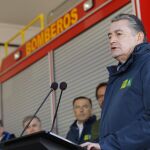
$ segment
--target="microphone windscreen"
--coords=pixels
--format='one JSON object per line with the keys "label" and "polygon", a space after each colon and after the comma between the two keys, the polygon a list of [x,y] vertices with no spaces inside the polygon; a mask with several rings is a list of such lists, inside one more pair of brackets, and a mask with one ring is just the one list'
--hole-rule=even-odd
{"label": "microphone windscreen", "polygon": [[57,82],[53,82],[51,85],[51,89],[56,90],[57,90],[58,86],[58,83]]}
{"label": "microphone windscreen", "polygon": [[60,84],[60,88],[61,90],[65,90],[67,87],[67,83],[65,82],[61,82]]}

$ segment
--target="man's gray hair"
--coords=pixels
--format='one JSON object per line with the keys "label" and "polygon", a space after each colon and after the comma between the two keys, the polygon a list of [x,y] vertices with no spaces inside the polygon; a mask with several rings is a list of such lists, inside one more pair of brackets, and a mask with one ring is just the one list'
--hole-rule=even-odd
{"label": "man's gray hair", "polygon": [[27,116],[24,118],[22,124],[23,122],[23,126],[25,126],[25,123],[29,121],[33,118],[33,119],[37,119],[41,124],[41,121],[39,117],[35,116],[33,117],[32,115],[28,115],[30,116]]}
{"label": "man's gray hair", "polygon": [[133,28],[136,33],[141,32],[145,33],[144,34],[144,42],[148,41],[147,40],[147,37],[144,26],[140,19],[136,16],[131,14],[120,14],[118,15],[111,20],[111,22],[115,22],[121,20],[128,20],[129,24],[130,27]]}

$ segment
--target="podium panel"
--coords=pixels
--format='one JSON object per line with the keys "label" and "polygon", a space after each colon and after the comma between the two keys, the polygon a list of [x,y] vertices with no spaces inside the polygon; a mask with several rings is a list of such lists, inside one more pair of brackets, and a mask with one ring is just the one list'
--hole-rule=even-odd
{"label": "podium panel", "polygon": [[29,135],[28,135],[14,139],[11,140],[0,144],[0,150],[83,150],[85,149],[76,144],[57,135],[53,133],[49,132],[42,131],[37,133],[36,133]]}

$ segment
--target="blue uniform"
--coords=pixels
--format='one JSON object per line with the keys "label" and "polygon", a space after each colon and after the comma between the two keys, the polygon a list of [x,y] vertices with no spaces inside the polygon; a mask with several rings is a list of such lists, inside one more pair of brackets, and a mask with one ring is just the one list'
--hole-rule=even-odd
{"label": "blue uniform", "polygon": [[96,120],[96,116],[93,115],[93,116],[88,119],[83,125],[83,130],[81,135],[79,138],[79,131],[78,127],[76,123],[78,121],[76,121],[70,126],[70,130],[68,131],[67,136],[66,138],[71,141],[77,144],[81,144],[83,143],[91,140],[91,131],[92,125]]}
{"label": "blue uniform", "polygon": [[109,81],[106,92],[105,97],[102,113],[100,131],[100,143],[102,150],[146,150],[150,149],[150,44],[146,43],[143,43],[136,46],[133,52],[129,58],[125,63],[121,65],[108,67],[109,75]]}
{"label": "blue uniform", "polygon": [[16,137],[15,136],[14,134],[11,134],[5,131],[4,133],[3,131],[3,137],[0,142],[3,142]]}

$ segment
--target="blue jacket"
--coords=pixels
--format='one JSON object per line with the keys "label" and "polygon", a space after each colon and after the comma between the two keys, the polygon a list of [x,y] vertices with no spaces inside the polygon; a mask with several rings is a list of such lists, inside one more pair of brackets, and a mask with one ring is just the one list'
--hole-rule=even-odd
{"label": "blue jacket", "polygon": [[81,144],[83,143],[91,140],[91,131],[92,125],[96,120],[96,116],[93,115],[93,116],[88,119],[84,124],[83,126],[83,130],[81,135],[79,139],[79,130],[76,123],[77,121],[74,122],[70,127],[70,129],[67,134],[66,138],[71,141],[77,144]]}
{"label": "blue jacket", "polygon": [[15,136],[14,134],[11,134],[5,131],[4,133],[3,131],[3,137],[0,142],[3,142],[16,137]]}
{"label": "blue jacket", "polygon": [[146,150],[150,149],[150,44],[146,43],[143,43],[136,46],[132,54],[127,61],[123,65],[115,66],[108,67],[109,75],[109,81],[106,92],[105,97],[102,113],[100,131],[100,140],[99,144],[101,145],[102,150]]}

